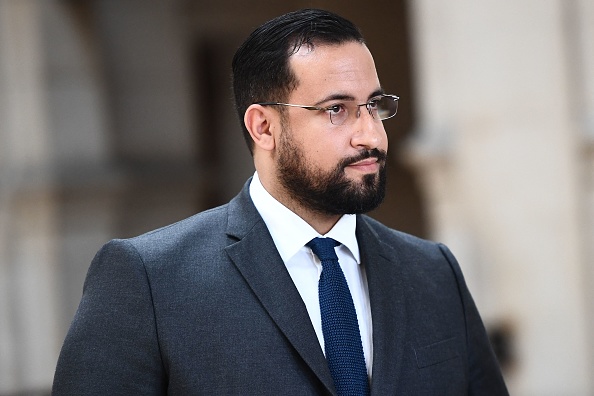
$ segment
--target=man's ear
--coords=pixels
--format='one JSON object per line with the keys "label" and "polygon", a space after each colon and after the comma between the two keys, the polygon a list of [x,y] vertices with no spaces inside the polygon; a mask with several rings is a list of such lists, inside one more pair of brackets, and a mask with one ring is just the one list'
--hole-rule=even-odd
{"label": "man's ear", "polygon": [[274,118],[272,110],[261,105],[256,104],[252,104],[247,109],[244,116],[244,123],[252,138],[256,146],[268,151],[275,149],[275,136]]}

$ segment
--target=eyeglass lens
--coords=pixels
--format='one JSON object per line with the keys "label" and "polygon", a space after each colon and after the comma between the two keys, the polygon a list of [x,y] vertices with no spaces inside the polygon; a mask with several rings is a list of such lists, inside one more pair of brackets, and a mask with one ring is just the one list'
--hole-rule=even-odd
{"label": "eyeglass lens", "polygon": [[[397,114],[398,104],[398,98],[391,96],[384,96],[378,99],[375,99],[364,105],[372,116],[374,118],[381,121],[392,117]],[[333,125],[342,125],[348,118],[358,114],[358,108],[347,109],[346,106],[343,112],[330,112],[330,119]]]}

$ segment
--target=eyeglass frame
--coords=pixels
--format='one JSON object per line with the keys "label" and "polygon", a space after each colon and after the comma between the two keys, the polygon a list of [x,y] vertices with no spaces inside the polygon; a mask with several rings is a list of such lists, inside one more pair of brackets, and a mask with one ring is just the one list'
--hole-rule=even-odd
{"label": "eyeglass frame", "polygon": [[[357,110],[356,117],[359,118],[360,116],[360,106],[366,106],[367,110],[372,118],[378,121],[382,121],[389,119],[393,117],[397,114],[398,110],[398,102],[400,97],[395,95],[389,94],[381,94],[374,97],[367,102],[362,104],[356,104]],[[388,117],[384,118],[377,118],[373,115],[373,111],[370,107],[373,102],[378,100],[378,98],[387,98],[392,98],[396,104],[396,110],[393,114]],[[279,102],[257,102],[253,104],[265,106],[285,106],[298,108],[302,108],[308,110],[314,110],[319,111],[328,112],[334,107],[338,105],[334,104],[329,106],[323,107],[307,105],[292,104]],[[332,117],[331,113],[328,113],[330,120],[331,124],[336,126],[344,125],[344,123],[336,124],[332,122]],[[347,117],[345,121],[349,119],[348,108],[347,111]]]}

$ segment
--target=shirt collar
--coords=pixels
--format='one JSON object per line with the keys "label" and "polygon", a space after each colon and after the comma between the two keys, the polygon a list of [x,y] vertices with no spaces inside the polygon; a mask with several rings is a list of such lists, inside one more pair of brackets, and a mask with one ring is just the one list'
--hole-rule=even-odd
{"label": "shirt collar", "polygon": [[[279,254],[285,263],[289,260],[307,243],[313,238],[322,236],[305,221],[274,198],[262,185],[256,171],[249,186],[250,197],[264,221],[271,235]],[[330,237],[341,243],[349,250],[356,262],[360,264],[360,255],[355,233],[356,225],[356,215],[343,215],[330,231],[323,237]]]}

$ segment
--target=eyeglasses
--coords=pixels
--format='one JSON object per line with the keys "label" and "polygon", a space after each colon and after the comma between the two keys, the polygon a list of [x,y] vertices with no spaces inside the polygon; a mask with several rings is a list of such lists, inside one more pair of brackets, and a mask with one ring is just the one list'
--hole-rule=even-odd
{"label": "eyeglasses", "polygon": [[355,104],[351,102],[336,103],[326,107],[322,107],[302,105],[274,102],[260,102],[255,104],[266,106],[285,106],[301,108],[308,110],[313,110],[328,113],[330,121],[333,125],[343,125],[348,121],[353,122],[353,116],[358,119],[360,115],[360,107],[365,106],[372,117],[378,121],[382,121],[394,117],[397,113],[399,96],[383,94],[373,98],[366,103],[360,104]]}

